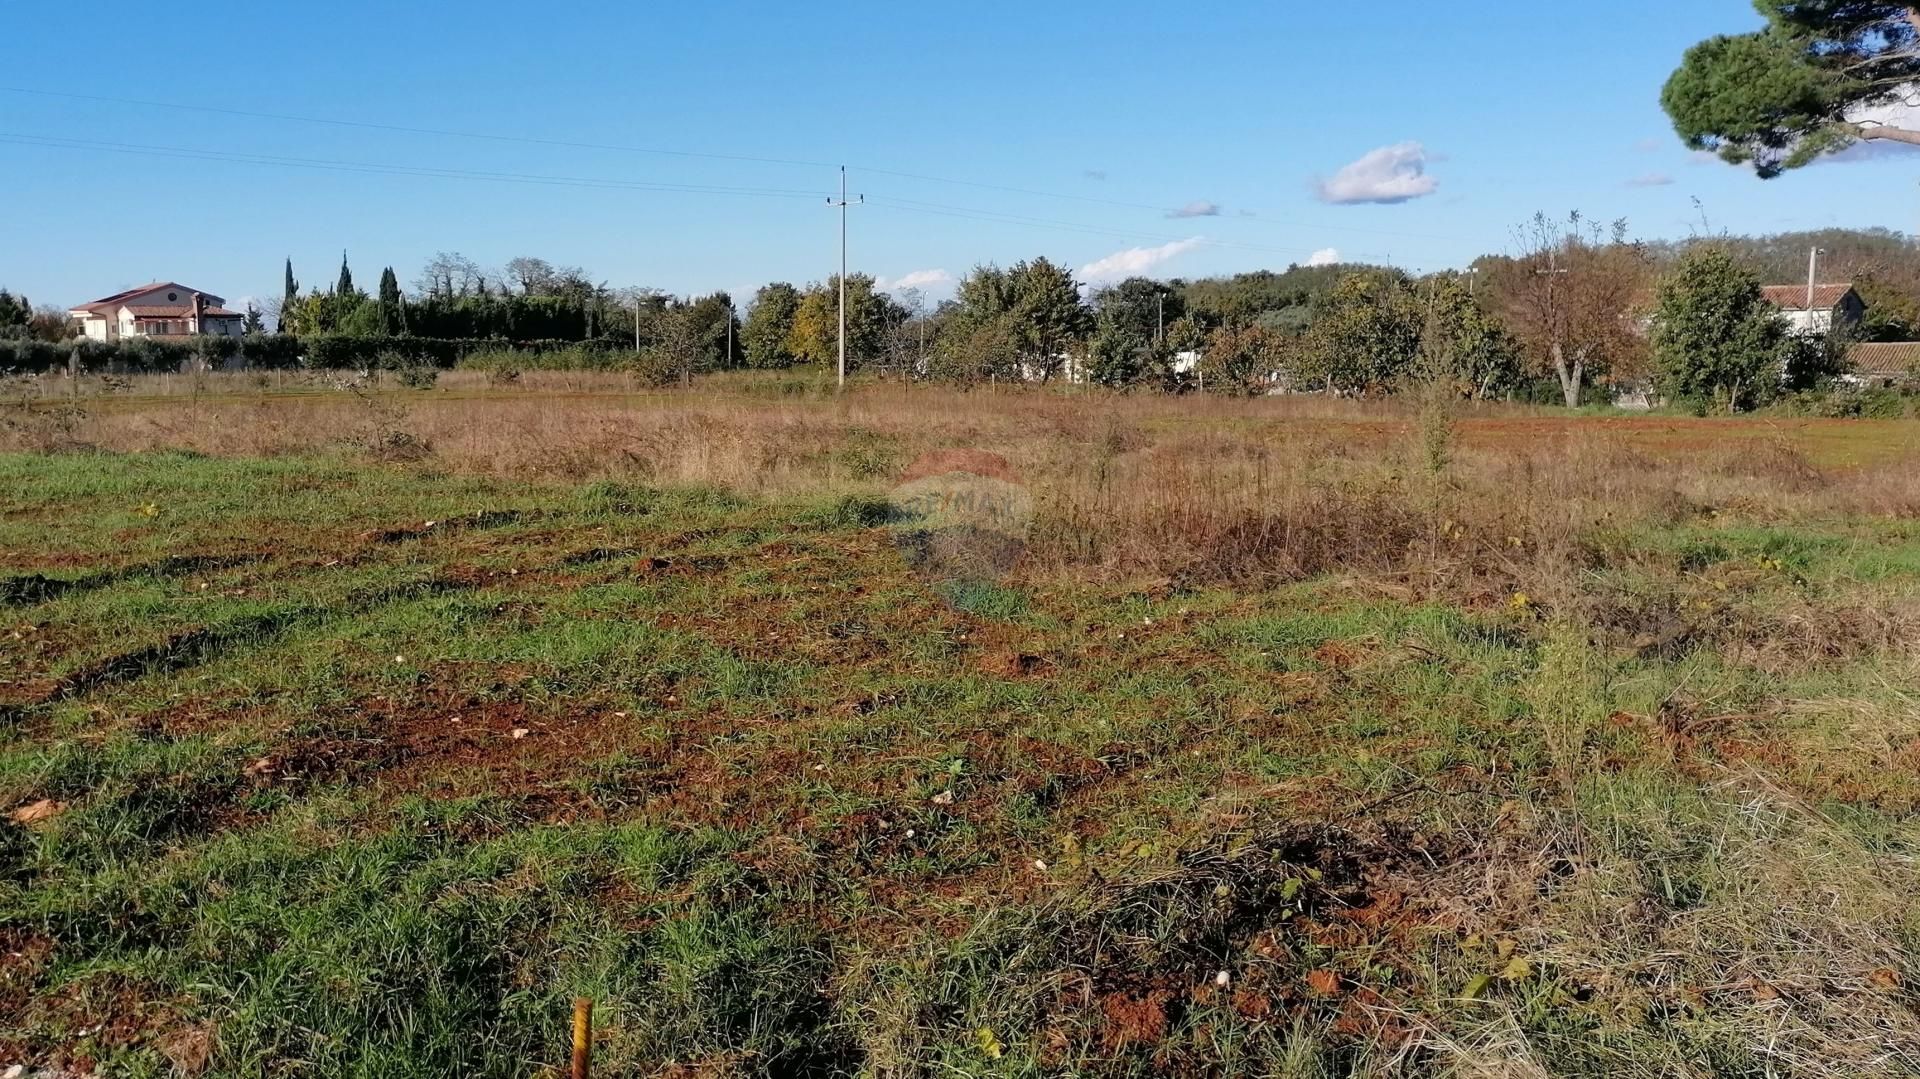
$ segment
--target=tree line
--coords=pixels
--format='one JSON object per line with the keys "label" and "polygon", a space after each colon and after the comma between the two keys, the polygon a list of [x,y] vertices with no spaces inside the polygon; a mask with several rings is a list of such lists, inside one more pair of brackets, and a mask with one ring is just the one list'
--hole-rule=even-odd
{"label": "tree line", "polygon": [[[1829,279],[1854,280],[1871,305],[1863,337],[1905,340],[1920,323],[1920,246],[1900,232],[1839,230],[1645,244],[1630,240],[1625,223],[1541,215],[1515,230],[1510,253],[1476,259],[1467,269],[1416,276],[1395,268],[1357,264],[1299,266],[1195,280],[1136,277],[1092,288],[1046,257],[974,269],[937,305],[911,289],[889,294],[865,273],[846,279],[849,367],[900,378],[1089,382],[1113,388],[1246,394],[1285,390],[1355,395],[1392,393],[1411,382],[1442,384],[1465,398],[1553,399],[1575,408],[1611,384],[1651,384],[1667,395],[1743,407],[1834,372],[1842,343],[1811,343],[1779,333],[1758,287],[1803,275],[1806,248],[1822,248]],[[521,256],[493,274],[458,253],[439,253],[420,270],[410,291],[387,266],[372,293],[359,288],[345,254],[328,287],[302,290],[288,260],[282,298],[271,314],[249,307],[247,339],[285,337],[292,343],[194,350],[202,362],[239,355],[252,364],[293,358],[317,366],[454,363],[469,353],[507,346],[646,370],[662,380],[729,368],[833,367],[838,351],[840,280],[766,284],[741,309],[727,292],[681,298],[651,289],[614,289],[579,268]],[[63,311],[34,310],[22,299],[0,291],[0,337],[59,339],[69,331]],[[1712,294],[1740,313],[1732,323],[1703,322],[1684,313]],[[103,360],[136,367],[164,364],[179,349],[151,348]],[[52,366],[43,356],[15,351],[24,366]]]}

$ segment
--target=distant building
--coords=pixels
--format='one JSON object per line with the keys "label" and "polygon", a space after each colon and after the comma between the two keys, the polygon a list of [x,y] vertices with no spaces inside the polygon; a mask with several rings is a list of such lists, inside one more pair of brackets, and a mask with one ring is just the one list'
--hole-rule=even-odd
{"label": "distant building", "polygon": [[1809,305],[1809,289],[1805,284],[1763,286],[1765,298],[1779,308],[1790,332],[1796,336],[1826,335],[1836,331],[1845,332],[1857,325],[1865,315],[1866,305],[1851,283],[1816,284],[1812,290],[1812,301]]}
{"label": "distant building", "polygon": [[1852,385],[1870,388],[1892,388],[1920,386],[1920,342],[1893,342],[1889,343],[1865,343],[1854,345],[1848,353],[1849,372],[1841,378]]}
{"label": "distant building", "polygon": [[89,340],[113,342],[129,338],[204,334],[240,337],[244,331],[244,315],[223,308],[224,298],[192,289],[174,282],[154,282],[70,309],[69,313]]}

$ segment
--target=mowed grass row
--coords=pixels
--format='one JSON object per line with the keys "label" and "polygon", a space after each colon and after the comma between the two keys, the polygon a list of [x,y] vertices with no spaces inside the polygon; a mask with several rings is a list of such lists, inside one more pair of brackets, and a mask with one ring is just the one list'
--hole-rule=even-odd
{"label": "mowed grass row", "polygon": [[[101,1067],[118,1074],[527,1075],[563,1063],[569,998],[596,999],[601,1074],[1506,1074],[1906,1074],[1917,1068],[1914,864],[1920,765],[1910,613],[1920,582],[1920,531],[1897,515],[1781,519],[1753,511],[1614,522],[1584,538],[1575,583],[1486,595],[1484,580],[1413,568],[1388,579],[1330,575],[1246,587],[1019,572],[999,585],[944,592],[912,574],[871,494],[764,501],[703,487],[523,484],[331,457],[258,459],[90,455],[0,457],[0,811],[41,810],[0,824],[0,1060]],[[1434,519],[1434,552],[1457,526]]]}

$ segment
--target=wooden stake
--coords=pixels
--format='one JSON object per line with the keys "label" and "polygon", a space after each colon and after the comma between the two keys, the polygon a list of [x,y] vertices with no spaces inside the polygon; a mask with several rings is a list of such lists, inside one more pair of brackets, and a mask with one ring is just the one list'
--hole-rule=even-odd
{"label": "wooden stake", "polygon": [[570,1079],[588,1079],[590,1069],[591,1051],[592,1004],[591,998],[577,997],[573,1003],[572,1051]]}

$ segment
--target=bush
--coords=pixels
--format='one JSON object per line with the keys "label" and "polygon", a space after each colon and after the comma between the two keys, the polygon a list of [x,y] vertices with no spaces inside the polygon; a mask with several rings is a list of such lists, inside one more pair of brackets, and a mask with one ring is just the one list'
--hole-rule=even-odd
{"label": "bush", "polygon": [[239,353],[248,367],[283,369],[299,366],[301,353],[299,339],[291,334],[261,334],[245,336],[239,339]]}
{"label": "bush", "polygon": [[539,340],[511,343],[502,340],[332,334],[230,336],[134,337],[110,344],[86,339],[56,343],[22,338],[0,339],[0,369],[32,373],[65,369],[74,351],[79,350],[83,368],[90,371],[143,372],[178,371],[195,362],[218,368],[236,357],[250,368],[378,369],[475,367],[480,368],[617,370],[629,367],[632,355],[617,338],[588,341]]}
{"label": "bush", "polygon": [[405,388],[421,390],[430,389],[436,384],[440,369],[429,364],[407,360],[406,358],[387,353],[380,357],[378,366],[383,369],[392,370],[398,383]]}
{"label": "bush", "polygon": [[530,342],[510,347],[495,347],[471,352],[458,363],[461,368],[492,372],[505,369],[520,370],[615,370],[621,367],[630,352],[601,342]]}
{"label": "bush", "polygon": [[237,338],[211,335],[173,338],[132,338],[110,344],[86,339],[55,343],[33,340],[0,340],[0,368],[31,372],[64,370],[74,352],[79,351],[82,369],[94,372],[155,372],[180,370],[184,364],[196,361],[217,367],[238,356],[248,367],[289,367],[297,365],[300,353],[299,341],[290,335],[257,335]]}

